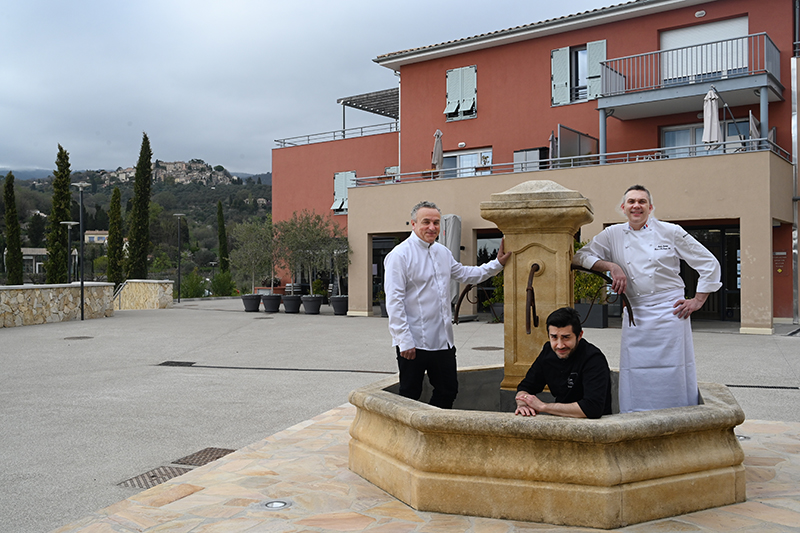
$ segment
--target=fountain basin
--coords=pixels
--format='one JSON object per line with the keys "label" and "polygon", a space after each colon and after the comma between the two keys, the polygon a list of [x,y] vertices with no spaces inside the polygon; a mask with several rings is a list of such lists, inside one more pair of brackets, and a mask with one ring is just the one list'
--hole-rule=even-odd
{"label": "fountain basin", "polygon": [[744,421],[744,413],[725,385],[702,382],[699,387],[703,405],[605,416],[598,420],[574,419],[542,415],[530,419],[513,415],[513,392],[500,390],[504,367],[473,367],[459,371],[460,392],[454,410],[444,410],[396,395],[397,377],[389,378],[351,392],[349,400],[358,409],[350,430],[349,469],[417,510],[609,529],[744,501],[745,493],[744,455],[733,429]]}

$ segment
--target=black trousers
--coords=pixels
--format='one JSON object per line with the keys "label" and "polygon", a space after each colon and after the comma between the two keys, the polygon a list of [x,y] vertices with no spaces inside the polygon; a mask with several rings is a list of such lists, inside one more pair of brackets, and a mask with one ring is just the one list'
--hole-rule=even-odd
{"label": "black trousers", "polygon": [[399,383],[400,387],[399,392],[401,396],[415,400],[419,400],[423,389],[423,378],[427,371],[429,382],[434,389],[429,403],[434,406],[446,409],[451,409],[458,392],[457,368],[455,347],[443,350],[429,351],[416,348],[416,358],[411,360],[401,357],[399,347],[396,347],[398,365],[400,378]]}

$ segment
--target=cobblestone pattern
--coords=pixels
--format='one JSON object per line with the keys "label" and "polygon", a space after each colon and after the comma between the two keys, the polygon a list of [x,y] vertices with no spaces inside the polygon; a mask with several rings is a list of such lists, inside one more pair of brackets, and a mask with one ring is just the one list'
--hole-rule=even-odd
{"label": "cobblestone pattern", "polygon": [[[81,289],[78,283],[73,284],[16,286],[0,287],[0,327],[15,327],[74,320],[80,318]],[[84,284],[84,318],[89,319],[108,317],[113,316],[114,310],[112,304],[113,284],[92,282]]]}

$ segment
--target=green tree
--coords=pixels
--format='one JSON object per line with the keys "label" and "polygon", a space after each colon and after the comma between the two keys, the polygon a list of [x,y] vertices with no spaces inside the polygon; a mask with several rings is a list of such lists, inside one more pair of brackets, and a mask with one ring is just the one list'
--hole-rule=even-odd
{"label": "green tree", "polygon": [[230,262],[228,250],[228,245],[224,218],[221,199],[217,204],[217,219],[218,229],[219,251],[219,264],[221,272],[228,272],[230,267]]}
{"label": "green tree", "polygon": [[270,216],[266,221],[250,221],[234,226],[232,230],[232,236],[236,245],[231,254],[231,260],[234,265],[250,274],[252,291],[255,290],[256,275],[261,276],[273,269],[273,229]]}
{"label": "green tree", "polygon": [[38,213],[34,213],[30,218],[28,223],[27,234],[28,240],[31,246],[35,248],[38,248],[42,246],[46,229],[46,218]]}
{"label": "green tree", "polygon": [[332,231],[330,219],[304,209],[301,213],[293,213],[292,218],[278,222],[275,226],[278,256],[282,258],[283,264],[292,274],[293,282],[298,279],[298,274],[304,274],[311,283],[315,272],[328,269],[332,251]]}
{"label": "green tree", "polygon": [[21,247],[20,226],[17,212],[14,185],[15,179],[12,173],[8,172],[4,181],[4,191],[6,238],[7,253],[5,258],[7,270],[7,283],[10,285],[23,285],[23,258]]}
{"label": "green tree", "polygon": [[148,271],[147,258],[150,242],[149,208],[150,204],[152,171],[151,164],[152,152],[147,134],[143,132],[143,138],[138,161],[136,167],[134,181],[134,194],[129,226],[129,245],[127,271],[129,279],[146,279]]}
{"label": "green tree", "polygon": [[50,284],[61,283],[66,283],[68,278],[67,265],[68,258],[67,243],[67,227],[60,222],[65,221],[78,220],[71,216],[72,197],[70,187],[70,179],[71,173],[68,153],[59,143],[53,182],[52,208],[48,220],[47,247],[47,258],[45,266],[46,272],[46,282]]}
{"label": "green tree", "polygon": [[107,254],[108,258],[107,275],[108,281],[115,284],[115,288],[119,286],[124,280],[123,261],[123,244],[121,210],[121,193],[119,188],[115,187],[112,194],[109,212],[109,234],[107,244]]}

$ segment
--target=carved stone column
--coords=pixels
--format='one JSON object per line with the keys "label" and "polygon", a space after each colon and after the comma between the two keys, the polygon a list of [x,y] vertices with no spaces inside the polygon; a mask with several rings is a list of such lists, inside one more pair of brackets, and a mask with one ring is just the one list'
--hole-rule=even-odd
{"label": "carved stone column", "polygon": [[[573,305],[573,277],[571,271],[574,236],[582,226],[593,221],[593,211],[589,200],[576,191],[567,189],[551,180],[527,181],[504,192],[492,194],[491,200],[480,203],[481,217],[495,223],[505,236],[505,249],[514,253],[505,267],[504,283],[505,315],[504,322],[505,374],[501,389],[515,389],[541,350],[543,344],[548,341],[545,320],[552,311],[561,307]],[[539,326],[533,327],[530,336],[526,332],[526,289],[531,267],[535,264],[540,265],[533,282]]]}

